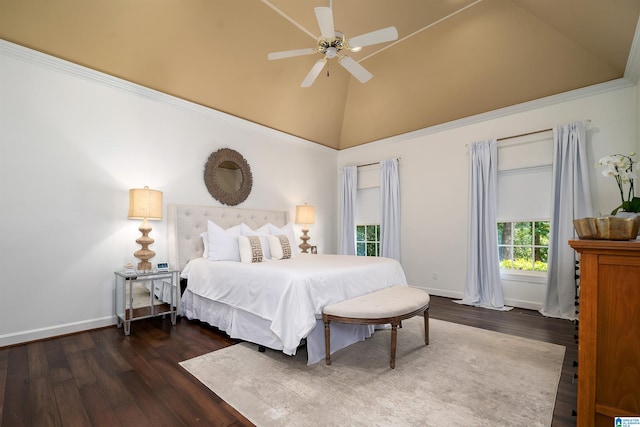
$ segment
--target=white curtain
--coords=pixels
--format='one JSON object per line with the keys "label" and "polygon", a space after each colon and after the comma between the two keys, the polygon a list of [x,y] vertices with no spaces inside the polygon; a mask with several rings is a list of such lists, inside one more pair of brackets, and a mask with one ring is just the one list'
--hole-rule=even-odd
{"label": "white curtain", "polygon": [[497,171],[497,140],[478,142],[471,144],[469,150],[470,167],[469,174],[469,212],[467,278],[464,297],[459,303],[500,310],[510,310],[504,304],[502,285],[500,277],[497,238],[496,205]]}
{"label": "white curtain", "polygon": [[348,166],[343,168],[342,179],[342,191],[341,195],[342,199],[341,208],[342,227],[339,245],[339,253],[345,255],[355,255],[355,212],[357,196],[357,166]]}
{"label": "white curtain", "polygon": [[575,305],[575,267],[576,253],[567,243],[574,235],[573,219],[592,216],[592,209],[588,171],[590,169],[587,158],[585,125],[582,121],[573,124],[560,126],[553,129],[554,141],[553,176],[551,222],[548,263],[548,273],[546,294],[541,313],[547,316],[574,320],[576,316]]}
{"label": "white curtain", "polygon": [[380,161],[381,167],[380,197],[381,201],[380,256],[400,260],[400,191],[398,167],[398,159],[392,159]]}

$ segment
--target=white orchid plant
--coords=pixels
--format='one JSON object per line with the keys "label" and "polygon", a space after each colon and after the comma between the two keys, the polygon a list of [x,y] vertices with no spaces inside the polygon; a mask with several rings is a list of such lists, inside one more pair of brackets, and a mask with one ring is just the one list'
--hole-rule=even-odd
{"label": "white orchid plant", "polygon": [[640,212],[640,197],[635,197],[634,188],[634,181],[637,177],[634,171],[634,164],[636,164],[633,159],[635,152],[628,155],[617,154],[606,156],[600,159],[595,167],[603,166],[605,169],[601,172],[605,177],[614,176],[619,189],[622,204],[613,210],[610,214],[616,215],[619,210],[630,212]]}

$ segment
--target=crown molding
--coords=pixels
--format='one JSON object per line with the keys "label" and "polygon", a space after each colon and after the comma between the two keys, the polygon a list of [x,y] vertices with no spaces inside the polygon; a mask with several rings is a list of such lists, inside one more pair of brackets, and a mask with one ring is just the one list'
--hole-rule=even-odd
{"label": "crown molding", "polygon": [[315,149],[336,151],[332,148],[232,115],[134,83],[81,65],[13,43],[0,39],[0,55],[11,57],[22,61],[111,88],[153,101],[167,104],[185,111],[202,115],[208,118],[246,129],[266,136],[270,136],[287,142],[306,145]]}
{"label": "crown molding", "polygon": [[[199,114],[211,119],[216,120],[293,143],[302,144],[324,151],[329,150],[334,152],[338,150],[271,128],[180,98],[101,72],[16,44],[0,39],[0,54],[79,78],[158,102],[164,103],[186,111]],[[371,146],[371,144],[384,145],[391,144],[462,127],[507,116],[616,90],[635,86],[640,76],[640,21],[635,35],[627,67],[626,77],[554,95],[448,122],[394,136],[339,150],[339,151],[357,151]]]}
{"label": "crown molding", "polygon": [[354,152],[366,147],[370,148],[372,144],[383,146],[459,128],[504,117],[534,110],[579,99],[617,90],[623,89],[635,86],[635,83],[627,78],[620,78],[614,80],[542,98],[463,118],[387,138],[382,139],[358,146],[346,148],[341,150]]}

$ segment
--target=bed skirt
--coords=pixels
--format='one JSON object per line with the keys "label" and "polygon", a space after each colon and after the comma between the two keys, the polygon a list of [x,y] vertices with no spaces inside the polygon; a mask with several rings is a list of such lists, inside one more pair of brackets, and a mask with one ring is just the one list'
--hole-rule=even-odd
{"label": "bed skirt", "polygon": [[[271,321],[257,316],[251,313],[196,295],[186,288],[181,301],[181,314],[189,319],[196,319],[212,325],[225,332],[232,338],[252,342],[276,350],[283,350],[283,346],[280,340],[270,329]],[[360,325],[333,323],[331,327],[331,354],[352,344],[364,340],[372,335],[374,327],[369,325]],[[306,338],[306,346],[308,365],[313,364],[325,359],[324,326],[321,318],[317,318],[315,326]]]}

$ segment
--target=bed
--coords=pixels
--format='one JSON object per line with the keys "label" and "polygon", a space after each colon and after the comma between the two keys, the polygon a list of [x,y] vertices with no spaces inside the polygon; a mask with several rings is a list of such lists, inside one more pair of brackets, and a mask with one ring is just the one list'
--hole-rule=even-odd
{"label": "bed", "polygon": [[[190,319],[197,319],[217,327],[233,337],[294,355],[302,342],[306,342],[308,363],[312,364],[324,359],[324,331],[321,316],[323,306],[395,285],[407,286],[406,279],[400,263],[392,259],[316,254],[296,254],[289,259],[273,259],[262,262],[241,262],[234,260],[211,260],[206,256],[203,237],[212,223],[221,229],[229,229],[241,226],[243,230],[258,230],[270,226],[276,230],[283,230],[289,223],[288,212],[205,206],[181,205],[168,205],[169,262],[172,268],[179,268],[182,279],[187,279],[187,285],[180,302],[180,314]],[[366,325],[339,324],[332,328],[331,347],[333,352],[371,336],[373,328]]]}

